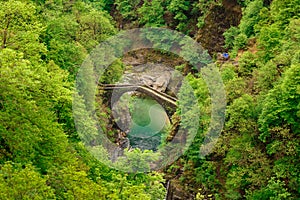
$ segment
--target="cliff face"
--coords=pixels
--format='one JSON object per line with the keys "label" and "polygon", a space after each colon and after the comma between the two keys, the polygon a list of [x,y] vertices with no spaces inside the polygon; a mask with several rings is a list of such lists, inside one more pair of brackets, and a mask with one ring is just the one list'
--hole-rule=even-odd
{"label": "cliff face", "polygon": [[[192,4],[198,1],[185,1],[190,3],[188,10],[184,11],[177,11],[182,13],[187,19],[183,22],[187,25],[181,31],[196,39],[197,41],[201,43],[204,48],[208,50],[211,55],[217,52],[221,52],[227,50],[223,48],[224,43],[224,39],[223,34],[230,26],[236,26],[239,24],[242,14],[242,9],[236,0],[222,0],[221,4],[211,3],[211,6],[204,12],[208,14],[207,15],[204,21],[204,26],[200,29],[197,27],[198,19],[200,16],[201,11],[195,8],[196,4]],[[141,16],[138,16],[138,12],[137,9],[141,6],[143,1],[133,10],[131,14],[137,14],[133,19],[128,19],[120,13],[114,5],[111,10],[111,14],[115,21],[119,29],[123,29],[142,28],[144,24],[140,24],[138,20]],[[175,30],[179,30],[176,27],[179,22],[175,17],[175,13],[171,13],[167,8],[167,5],[164,5],[164,19],[165,23],[164,27]],[[221,0],[215,0],[216,2],[220,2]],[[154,8],[149,7],[150,10]],[[269,1],[271,0],[264,0]]]}
{"label": "cliff face", "polygon": [[202,29],[200,29],[196,35],[197,42],[200,42],[203,47],[208,50],[210,54],[213,54],[217,52],[227,51],[223,48],[224,44],[224,40],[223,33],[231,26],[237,26],[239,23],[242,16],[242,12],[241,7],[237,2],[237,0],[223,0],[222,5],[218,5],[212,6],[205,20],[205,24]]}

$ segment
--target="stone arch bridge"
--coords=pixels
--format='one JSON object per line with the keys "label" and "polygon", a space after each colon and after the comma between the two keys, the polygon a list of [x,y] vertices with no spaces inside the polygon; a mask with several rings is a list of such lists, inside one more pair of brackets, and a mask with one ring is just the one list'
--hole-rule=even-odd
{"label": "stone arch bridge", "polygon": [[149,86],[145,85],[122,84],[121,84],[99,84],[99,89],[102,90],[113,90],[114,94],[115,100],[113,98],[111,103],[114,104],[116,100],[118,100],[123,94],[127,92],[136,91],[146,95],[154,99],[165,108],[169,116],[170,116],[176,111],[177,105],[177,101],[178,99],[174,97],[163,92],[158,91]]}

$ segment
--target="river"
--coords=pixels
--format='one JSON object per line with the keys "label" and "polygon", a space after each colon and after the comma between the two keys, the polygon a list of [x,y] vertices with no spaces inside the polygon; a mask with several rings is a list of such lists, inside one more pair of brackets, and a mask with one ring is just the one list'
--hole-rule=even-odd
{"label": "river", "polygon": [[167,128],[170,124],[170,121],[163,107],[154,100],[148,97],[132,97],[131,106],[130,105],[131,123],[130,130],[128,134],[128,139],[129,137],[131,147],[135,148],[139,148],[143,150],[147,150],[145,149],[156,151],[161,143],[162,134],[165,134]]}

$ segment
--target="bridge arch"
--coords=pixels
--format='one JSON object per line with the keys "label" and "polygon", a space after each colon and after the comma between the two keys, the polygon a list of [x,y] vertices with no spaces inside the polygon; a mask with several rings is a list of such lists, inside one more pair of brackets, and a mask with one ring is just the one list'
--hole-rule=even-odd
{"label": "bridge arch", "polygon": [[100,90],[104,90],[109,91],[107,90],[113,91],[113,95],[110,100],[111,100],[111,106],[115,103],[120,99],[122,95],[128,92],[139,92],[148,96],[152,98],[158,102],[166,111],[170,119],[176,110],[177,106],[177,98],[174,97],[162,92],[156,90],[149,86],[145,85],[141,85],[123,84],[100,84],[99,87]]}

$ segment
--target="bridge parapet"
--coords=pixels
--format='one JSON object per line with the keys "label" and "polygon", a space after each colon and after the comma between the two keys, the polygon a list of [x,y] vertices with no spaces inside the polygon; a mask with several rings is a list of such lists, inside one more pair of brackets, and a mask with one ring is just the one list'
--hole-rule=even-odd
{"label": "bridge parapet", "polygon": [[162,92],[158,91],[154,89],[149,86],[145,85],[140,85],[122,84],[123,85],[115,84],[100,84],[99,87],[99,89],[106,90],[114,90],[114,93],[116,93],[118,98],[119,97],[121,96],[125,93],[131,91],[137,91],[145,94],[151,97],[156,100],[161,104],[165,104],[166,103],[171,106],[175,108],[177,107],[177,98],[171,96]]}

